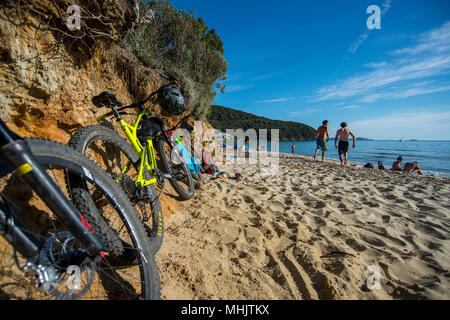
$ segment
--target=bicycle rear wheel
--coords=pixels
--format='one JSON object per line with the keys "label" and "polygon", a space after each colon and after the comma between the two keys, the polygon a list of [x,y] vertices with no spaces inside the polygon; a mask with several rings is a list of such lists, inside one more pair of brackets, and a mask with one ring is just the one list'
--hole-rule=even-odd
{"label": "bicycle rear wheel", "polygon": [[[34,138],[26,138],[25,140],[38,161],[69,198],[74,191],[65,179],[66,174],[74,175],[85,181],[84,199],[73,200],[74,206],[80,211],[86,225],[94,229],[101,239],[109,243],[109,251],[94,264],[83,265],[79,287],[69,287],[67,270],[61,270],[61,265],[57,265],[60,275],[52,284],[51,290],[45,291],[35,288],[27,275],[21,270],[28,260],[19,255],[12,243],[0,237],[0,298],[17,299],[160,299],[159,278],[155,260],[148,242],[148,238],[135,210],[119,186],[96,164],[67,146],[52,141]],[[64,246],[65,253],[84,249],[74,238],[68,246],[70,236],[64,226],[26,184],[13,174],[8,174],[0,179],[0,192],[7,205],[14,216],[19,218],[28,232],[32,233],[42,247],[40,261],[52,261],[58,251],[53,252],[53,248]]]}
{"label": "bicycle rear wheel", "polygon": [[163,137],[159,137],[157,141],[159,159],[165,172],[171,174],[173,178],[169,179],[172,186],[178,194],[183,200],[188,200],[192,198],[195,192],[193,179],[190,171],[179,150],[178,151],[171,141],[166,141]]}
{"label": "bicycle rear wheel", "polygon": [[[154,183],[139,190],[134,183],[137,176],[139,161],[139,156],[129,143],[115,131],[104,126],[98,125],[81,127],[71,138],[68,144],[77,151],[85,155],[89,158],[95,161],[102,167],[115,179],[120,178],[120,184],[123,189],[140,215],[146,229],[150,242],[152,252],[156,254],[159,250],[162,244],[164,233],[164,222],[163,215],[158,193]],[[130,160],[132,164],[127,173],[122,174],[122,171]],[[144,178],[149,179],[149,172],[145,172]]]}

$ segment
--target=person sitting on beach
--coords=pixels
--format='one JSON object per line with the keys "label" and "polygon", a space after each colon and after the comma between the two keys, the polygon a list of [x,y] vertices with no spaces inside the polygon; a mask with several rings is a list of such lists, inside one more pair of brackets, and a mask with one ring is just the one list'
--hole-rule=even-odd
{"label": "person sitting on beach", "polygon": [[[324,160],[325,152],[327,151],[327,147],[326,142],[330,141],[329,140],[328,125],[328,120],[323,120],[323,125],[318,128],[316,132],[317,142],[316,140],[317,147],[314,155],[314,159],[316,159],[318,152],[321,147],[322,150],[322,163]],[[325,141],[325,134],[327,137],[327,141]]]}
{"label": "person sitting on beach", "polygon": [[401,165],[400,165],[402,161],[403,160],[401,156],[399,156],[396,161],[392,164],[392,166],[391,170],[394,171],[402,171]]}
{"label": "person sitting on beach", "polygon": [[[348,162],[349,135],[350,136],[352,136],[353,140],[353,150],[356,146],[355,137],[351,130],[347,127],[347,123],[346,122],[342,122],[341,124],[341,128],[336,132],[335,141],[335,147],[338,148],[338,152],[341,164],[342,166],[343,162],[346,166]],[[339,137],[339,145],[338,147],[337,141]],[[344,156],[344,160],[346,161],[343,161],[343,155]]]}
{"label": "person sitting on beach", "polygon": [[421,170],[421,168],[417,162],[406,162],[404,166],[403,171],[411,173],[416,173],[420,175],[423,175],[423,173]]}
{"label": "person sitting on beach", "polygon": [[239,148],[239,155],[242,157],[249,158],[250,154],[249,153],[249,138],[247,137],[246,136],[244,144],[242,144]]}

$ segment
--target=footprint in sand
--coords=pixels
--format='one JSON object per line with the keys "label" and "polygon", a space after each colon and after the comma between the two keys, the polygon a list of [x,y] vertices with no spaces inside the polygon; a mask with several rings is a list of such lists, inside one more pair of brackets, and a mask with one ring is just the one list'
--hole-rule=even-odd
{"label": "footprint in sand", "polygon": [[431,212],[436,211],[436,208],[431,207],[423,205],[416,205],[418,209],[422,212]]}
{"label": "footprint in sand", "polygon": [[281,225],[278,223],[274,221],[271,223],[273,228],[277,235],[279,237],[283,236],[286,232],[285,228]]}
{"label": "footprint in sand", "polygon": [[262,222],[263,220],[261,218],[257,217],[252,217],[247,219],[252,223],[252,226],[257,228],[262,226]]}
{"label": "footprint in sand", "polygon": [[303,214],[297,212],[293,212],[293,216],[294,216],[296,221],[302,222],[304,219]]}
{"label": "footprint in sand", "polygon": [[448,238],[433,227],[429,226],[427,222],[424,223],[419,223],[415,225],[415,228],[425,233],[434,237],[442,240],[446,240]]}
{"label": "footprint in sand", "polygon": [[251,197],[247,195],[245,195],[244,194],[243,199],[246,203],[250,204],[254,203],[254,199]]}
{"label": "footprint in sand", "polygon": [[365,202],[363,203],[367,205],[370,207],[374,208],[376,207],[380,207],[380,205],[378,203],[370,201]]}
{"label": "footprint in sand", "polygon": [[283,212],[285,209],[285,204],[278,200],[271,200],[269,204],[269,208],[274,212]]}
{"label": "footprint in sand", "polygon": [[433,242],[429,242],[427,246],[432,250],[437,250],[442,251],[442,245],[439,243]]}
{"label": "footprint in sand", "polygon": [[318,201],[315,206],[314,208],[319,209],[324,208],[326,207],[326,203],[322,201]]}
{"label": "footprint in sand", "polygon": [[388,194],[384,196],[387,200],[397,200],[398,198],[399,197],[394,194]]}
{"label": "footprint in sand", "polygon": [[269,192],[269,189],[267,187],[263,186],[264,187],[260,187],[256,189],[262,193],[260,194],[264,194],[263,195],[267,193],[268,190]]}
{"label": "footprint in sand", "polygon": [[217,186],[217,188],[221,191],[223,191],[223,185],[222,187],[221,183],[217,182],[216,181],[215,186]]}
{"label": "footprint in sand", "polygon": [[416,242],[415,239],[416,239],[415,236],[411,235],[401,235],[402,238],[409,243],[414,246],[414,248],[418,249],[419,247]]}
{"label": "footprint in sand", "polygon": [[423,201],[423,199],[419,197],[416,197],[409,192],[404,192],[404,197],[408,198],[417,202],[418,202],[422,203]]}
{"label": "footprint in sand", "polygon": [[299,223],[295,222],[291,220],[290,222],[290,220],[286,220],[285,222],[289,230],[290,230],[294,233],[298,233],[298,229]]}
{"label": "footprint in sand", "polygon": [[341,261],[337,260],[333,261],[328,262],[330,263],[324,263],[324,269],[338,276],[345,270],[345,266]]}
{"label": "footprint in sand", "polygon": [[344,241],[346,242],[345,243],[350,246],[350,247],[356,251],[361,252],[365,251],[367,248],[367,247],[361,244],[357,241],[354,239],[348,239]]}
{"label": "footprint in sand", "polygon": [[338,206],[339,209],[345,209],[343,210],[348,209],[346,205],[342,202],[340,202]]}
{"label": "footprint in sand", "polygon": [[272,240],[274,236],[274,234],[272,230],[264,226],[262,226],[261,229],[261,231],[266,239],[268,240]]}
{"label": "footprint in sand", "polygon": [[292,197],[288,196],[285,198],[285,204],[286,206],[290,206],[293,205],[294,202]]}
{"label": "footprint in sand", "polygon": [[314,221],[318,227],[321,227],[326,226],[326,221],[320,217],[316,216],[312,219],[314,219]]}
{"label": "footprint in sand", "polygon": [[374,236],[368,235],[362,235],[361,237],[363,241],[374,246],[381,247],[385,247],[386,245],[384,241]]}
{"label": "footprint in sand", "polygon": [[383,215],[382,217],[382,221],[385,223],[389,223],[391,218],[391,216],[387,215]]}

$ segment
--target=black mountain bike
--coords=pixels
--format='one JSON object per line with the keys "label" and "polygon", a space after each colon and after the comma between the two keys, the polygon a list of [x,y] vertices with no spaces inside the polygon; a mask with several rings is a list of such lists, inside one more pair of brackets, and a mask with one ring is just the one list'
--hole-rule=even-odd
{"label": "black mountain bike", "polygon": [[[67,146],[52,141],[35,138],[21,138],[9,130],[0,119],[0,299],[160,299],[160,287],[157,267],[143,226],[135,210],[120,187],[96,164]],[[66,178],[68,174],[78,178],[70,182]]]}

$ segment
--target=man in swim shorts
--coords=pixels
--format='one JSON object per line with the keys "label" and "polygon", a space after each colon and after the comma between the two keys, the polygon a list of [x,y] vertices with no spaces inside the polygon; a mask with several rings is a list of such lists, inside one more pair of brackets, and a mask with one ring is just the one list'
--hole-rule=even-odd
{"label": "man in swim shorts", "polygon": [[[316,159],[319,149],[322,149],[322,162],[324,161],[324,157],[326,150],[327,152],[327,147],[326,142],[328,142],[329,140],[328,125],[328,120],[323,120],[323,125],[318,128],[316,132],[316,136],[317,138],[316,142],[317,146],[314,156],[314,159]],[[328,138],[325,142],[325,135]]]}
{"label": "man in swim shorts", "polygon": [[[347,165],[348,161],[349,136],[352,136],[353,140],[353,150],[356,146],[355,141],[355,137],[351,130],[347,127],[347,123],[346,122],[342,122],[341,124],[341,128],[337,131],[335,139],[335,147],[338,148],[338,151],[341,164]],[[338,146],[337,142],[339,138],[339,144]],[[343,158],[344,155],[344,160]]]}

